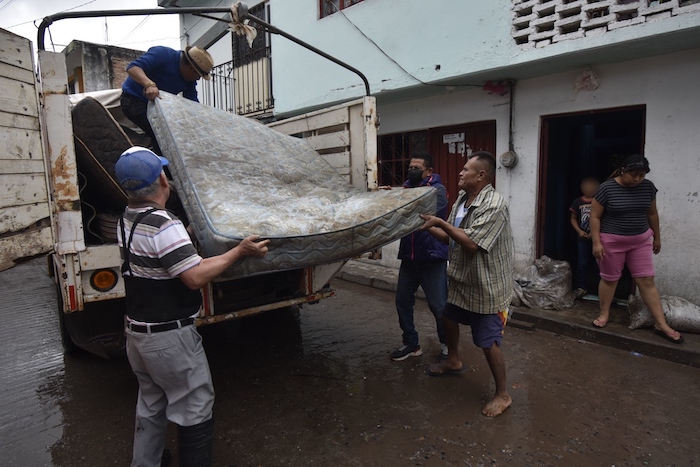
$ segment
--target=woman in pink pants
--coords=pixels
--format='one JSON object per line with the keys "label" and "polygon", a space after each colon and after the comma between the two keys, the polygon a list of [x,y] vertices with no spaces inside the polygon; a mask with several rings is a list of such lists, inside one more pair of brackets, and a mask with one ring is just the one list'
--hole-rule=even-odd
{"label": "woman in pink pants", "polygon": [[641,297],[655,319],[655,332],[673,343],[680,343],[684,340],[680,333],[669,327],[665,319],[659,293],[654,281],[654,268],[652,254],[658,254],[661,247],[659,219],[656,204],[656,194],[658,190],[650,180],[644,179],[650,170],[648,160],[640,155],[634,155],[627,158],[616,176],[602,184],[592,202],[590,228],[593,245],[593,255],[597,260],[600,270],[599,297],[600,315],[592,324],[597,327],[605,327],[609,318],[610,309],[618,281],[626,264],[639,289]]}

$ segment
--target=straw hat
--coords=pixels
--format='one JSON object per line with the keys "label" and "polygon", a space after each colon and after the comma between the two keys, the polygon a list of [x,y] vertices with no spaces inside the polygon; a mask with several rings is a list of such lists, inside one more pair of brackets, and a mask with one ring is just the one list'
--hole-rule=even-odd
{"label": "straw hat", "polygon": [[184,52],[185,57],[188,61],[201,77],[208,81],[211,78],[209,74],[214,65],[212,56],[205,50],[198,47],[187,46]]}

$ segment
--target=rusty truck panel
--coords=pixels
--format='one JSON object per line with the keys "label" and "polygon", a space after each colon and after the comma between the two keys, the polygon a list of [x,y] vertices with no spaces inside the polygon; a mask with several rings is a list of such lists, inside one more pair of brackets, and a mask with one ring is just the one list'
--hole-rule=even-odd
{"label": "rusty truck panel", "polygon": [[85,249],[78,183],[78,173],[73,139],[72,124],[68,95],[65,59],[64,54],[45,51],[40,51],[39,56],[41,87],[41,99],[44,118],[42,124],[47,159],[50,170],[49,176],[51,195],[53,199],[55,250],[56,254],[75,254]]}
{"label": "rusty truck panel", "polygon": [[38,102],[31,45],[30,41],[0,29],[0,187],[0,270],[12,267],[19,258],[41,254],[51,250],[53,245],[47,182],[40,130]]}

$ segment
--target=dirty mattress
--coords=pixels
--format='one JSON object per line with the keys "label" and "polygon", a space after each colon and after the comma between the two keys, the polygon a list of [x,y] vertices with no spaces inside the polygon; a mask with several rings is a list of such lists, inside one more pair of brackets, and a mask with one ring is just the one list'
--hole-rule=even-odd
{"label": "dirty mattress", "polygon": [[225,278],[243,277],[273,271],[299,268],[349,259],[413,232],[422,225],[419,213],[434,214],[436,204],[436,191],[432,188],[399,189],[369,193],[352,186],[303,140],[282,134],[256,121],[161,92],[162,98],[149,105],[148,117],[164,156],[168,158],[173,179],[203,256],[214,256],[232,248],[248,235],[258,235],[271,240],[268,256],[262,259],[247,258],[237,263],[224,274]]}

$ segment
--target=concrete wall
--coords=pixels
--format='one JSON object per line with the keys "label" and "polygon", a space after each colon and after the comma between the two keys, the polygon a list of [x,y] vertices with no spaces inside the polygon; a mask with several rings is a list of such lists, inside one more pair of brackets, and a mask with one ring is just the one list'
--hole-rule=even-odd
{"label": "concrete wall", "polygon": [[[518,46],[512,38],[513,16],[511,0],[400,0],[366,0],[345,10],[344,14],[388,54],[411,73],[426,82],[487,72],[491,72],[495,78],[522,77],[526,75],[551,73],[585,63],[592,58],[598,61],[609,52],[608,60],[651,53],[655,46],[666,45],[654,54],[670,50],[671,45],[676,46],[669,32],[700,31],[700,10],[694,9],[688,13],[612,30],[589,37],[563,41],[540,48]],[[373,93],[401,89],[419,84],[385,56],[339,13],[319,19],[318,0],[271,0],[273,24],[358,68],[368,76]],[[358,76],[280,37],[274,35],[272,44],[274,53],[273,74],[277,113],[286,114],[327,103],[362,96],[363,88]],[[689,40],[698,41],[699,33],[682,40],[686,45]],[[615,56],[607,49],[618,44]],[[516,73],[511,69],[521,67]]]}
{"label": "concrete wall", "polygon": [[536,191],[537,185],[540,115],[642,104],[646,104],[646,123],[645,154],[650,161],[652,171],[649,176],[659,189],[657,202],[661,221],[662,251],[656,258],[657,281],[662,294],[678,295],[700,304],[700,238],[696,233],[700,228],[700,204],[698,175],[700,171],[700,160],[696,154],[700,143],[700,95],[697,91],[697,78],[700,74],[700,48],[689,51],[594,68],[600,77],[600,88],[590,92],[574,92],[573,85],[577,72],[564,73],[523,81],[518,84],[515,111],[516,124],[515,148],[522,159],[512,174],[510,186],[511,219],[516,231],[516,246],[520,259],[534,255],[534,208],[537,203]]}
{"label": "concrete wall", "polygon": [[73,74],[76,67],[82,67],[83,92],[120,88],[127,76],[126,65],[141,55],[143,51],[82,42],[72,42],[67,52],[67,60],[68,75]]}
{"label": "concrete wall", "polygon": [[[697,78],[700,74],[700,48],[656,57],[593,67],[600,79],[600,87],[593,91],[575,91],[573,84],[580,70],[518,81],[515,94],[514,146],[521,159],[514,169],[498,168],[498,189],[509,200],[512,226],[514,231],[517,267],[524,267],[535,258],[536,221],[538,191],[540,120],[544,115],[644,104],[646,108],[646,126],[645,153],[653,167],[649,177],[659,187],[658,200],[662,234],[662,252],[656,258],[658,284],[663,294],[678,295],[700,304],[700,238],[696,233],[700,228],[700,183],[698,179],[700,160],[696,153],[700,143],[700,95],[697,91]],[[380,133],[384,134],[493,119],[497,121],[497,155],[508,149],[508,97],[493,97],[480,90],[470,90],[461,92],[379,106],[381,121]],[[385,265],[395,265],[391,251],[387,249]]]}

